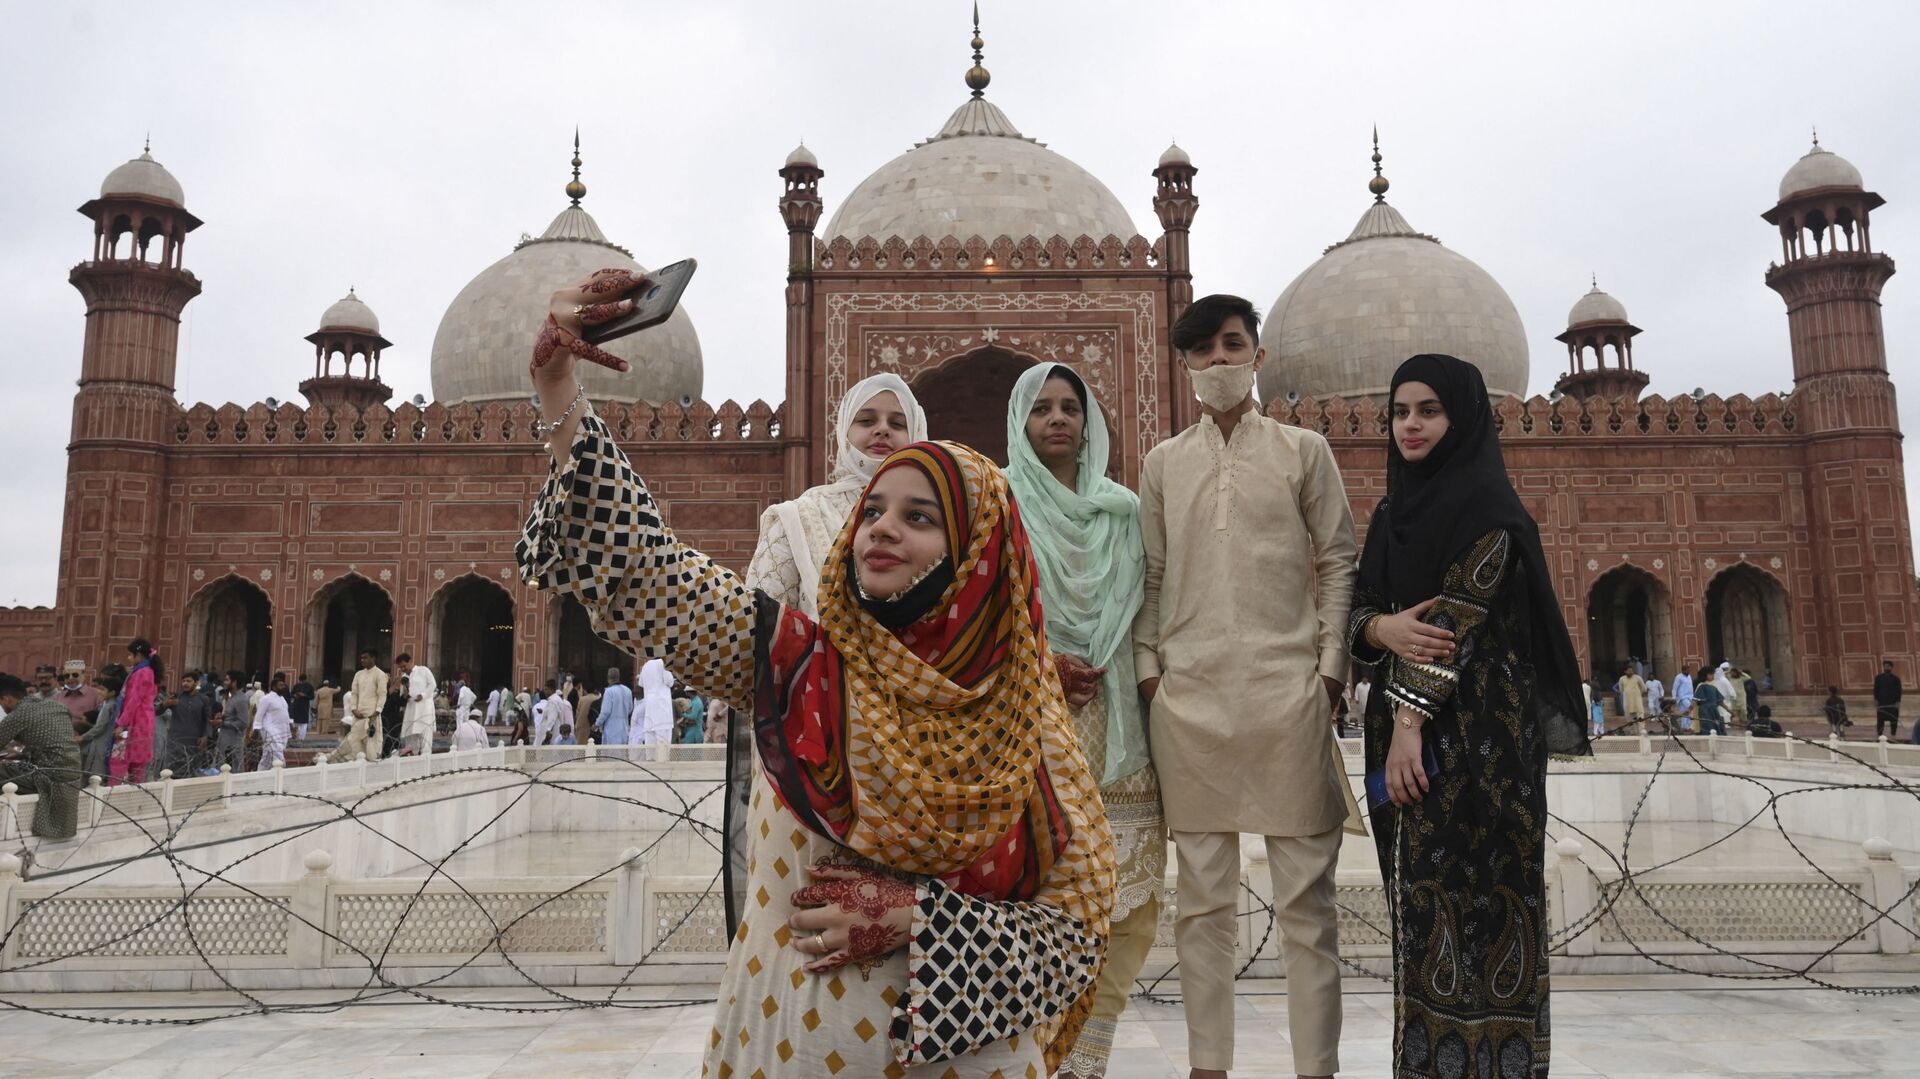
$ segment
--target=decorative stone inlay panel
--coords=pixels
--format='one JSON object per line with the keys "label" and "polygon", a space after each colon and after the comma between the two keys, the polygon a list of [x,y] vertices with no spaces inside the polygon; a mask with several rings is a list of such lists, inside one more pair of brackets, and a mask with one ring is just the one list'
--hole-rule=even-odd
{"label": "decorative stone inlay panel", "polygon": [[1642,945],[1689,942],[1686,933],[1717,944],[1737,942],[1864,940],[1865,908],[1856,887],[1817,882],[1703,883],[1644,883],[1619,895],[1611,913],[1596,927],[1600,940],[1612,943],[1635,942]]}
{"label": "decorative stone inlay panel", "polygon": [[[867,371],[852,372],[851,328],[856,315],[876,313],[969,313],[988,314],[1060,313],[1095,316],[1103,312],[1120,313],[1125,319],[1101,348],[1112,348],[1116,364],[1131,351],[1130,371],[1119,371],[1118,379],[1132,378],[1135,398],[1131,415],[1122,412],[1116,402],[1111,420],[1123,430],[1116,432],[1116,444],[1131,436],[1142,460],[1158,439],[1160,396],[1156,371],[1158,356],[1155,340],[1155,293],[1148,290],[1099,292],[1081,291],[1039,292],[901,292],[837,293],[827,296],[825,339],[825,417],[833,417],[850,384]],[[1011,326],[999,325],[997,344],[1035,354],[1031,348],[1012,344],[1014,333],[1035,334],[1062,349],[1078,333],[1098,334],[1097,318],[1094,325],[1059,331],[1015,331]],[[835,456],[831,438],[823,438],[818,446],[830,470]],[[959,332],[979,334],[982,345],[989,342],[984,328]],[[864,367],[875,362],[863,351],[859,360]],[[1113,386],[1096,389],[1106,400]],[[893,328],[908,336],[918,333],[915,329]],[[1086,363],[1084,356],[1075,355],[1075,363]],[[863,327],[862,348],[869,339]],[[927,331],[936,336],[945,330]]]}
{"label": "decorative stone inlay panel", "polygon": [[335,896],[338,941],[328,941],[331,954],[337,958],[358,958],[349,943],[368,955],[472,955],[491,950],[497,933],[501,948],[510,953],[590,953],[607,951],[608,895],[603,891],[579,891],[563,894],[496,891],[448,894],[351,894]]}
{"label": "decorative stone inlay panel", "polygon": [[179,896],[71,898],[50,898],[33,904],[15,928],[18,961],[58,958],[150,958],[206,955],[210,957],[277,956],[288,952],[289,914],[284,900],[199,894],[190,901],[191,935],[181,913]]}
{"label": "decorative stone inlay panel", "polygon": [[703,892],[663,891],[654,893],[654,924],[649,927],[651,937],[659,943],[655,950],[662,952],[725,955],[730,943],[726,930],[724,898],[722,892],[716,890]]}
{"label": "decorative stone inlay panel", "polygon": [[995,346],[1044,361],[1070,364],[1083,376],[1098,399],[1110,409],[1117,400],[1110,371],[1119,353],[1119,328],[1076,327],[1067,331],[986,329],[967,326],[896,332],[891,328],[872,328],[861,332],[861,349],[867,374],[890,370],[910,382],[921,373],[937,368],[950,359],[984,347]]}

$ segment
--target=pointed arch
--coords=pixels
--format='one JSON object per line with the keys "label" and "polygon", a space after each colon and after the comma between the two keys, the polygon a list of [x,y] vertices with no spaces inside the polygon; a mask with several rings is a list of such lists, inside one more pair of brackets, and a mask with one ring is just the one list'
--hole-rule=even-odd
{"label": "pointed arch", "polygon": [[371,647],[383,668],[390,662],[393,651],[394,603],[390,591],[358,572],[350,571],[318,588],[307,603],[304,668],[314,680],[332,678],[343,685],[349,684],[360,650]]}
{"label": "pointed arch", "polygon": [[1798,676],[1791,619],[1791,605],[1788,591],[1776,576],[1751,562],[1740,561],[1722,569],[1709,581],[1706,592],[1709,663],[1727,662],[1758,677],[1771,671],[1775,690],[1797,689]]}
{"label": "pointed arch", "polygon": [[267,677],[271,661],[275,611],[270,596],[256,583],[232,572],[207,583],[188,600],[185,641],[181,671],[195,669],[212,672],[239,670],[251,677]]}
{"label": "pointed arch", "polygon": [[1640,566],[1625,562],[1596,577],[1589,590],[1587,632],[1589,660],[1595,674],[1608,683],[1621,672],[1630,660],[1639,659],[1665,682],[1677,669],[1671,592],[1659,578]]}
{"label": "pointed arch", "polygon": [[915,377],[909,384],[926,413],[930,438],[962,443],[988,456],[1003,467],[1007,462],[1006,405],[1015,382],[1036,360],[1030,356],[994,345],[986,345],[951,359]]}
{"label": "pointed arch", "polygon": [[[469,673],[476,687],[490,688],[511,683],[514,672],[513,660],[518,608],[510,591],[498,582],[472,570],[442,583],[427,602],[424,645],[414,653],[416,658],[426,663],[440,681],[448,682],[463,670]],[[403,642],[395,647],[405,650]]]}

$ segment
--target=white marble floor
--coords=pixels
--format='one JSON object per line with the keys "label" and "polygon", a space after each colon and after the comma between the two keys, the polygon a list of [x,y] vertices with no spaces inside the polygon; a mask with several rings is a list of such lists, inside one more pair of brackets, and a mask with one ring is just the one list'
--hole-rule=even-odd
{"label": "white marble floor", "polygon": [[[0,1008],[0,1074],[9,1077],[161,1077],[295,1079],[448,1079],[564,1076],[569,1079],[689,1079],[699,1075],[699,1051],[707,1035],[707,1005],[678,1003],[697,995],[697,987],[655,987],[619,993],[617,1008],[553,1010],[555,998],[537,991],[459,990],[445,993],[446,1004],[393,996],[339,1008],[326,1006],[338,995],[301,992],[267,994],[273,1012],[192,1025],[188,1021],[231,1011],[216,994],[129,994],[13,997]],[[1920,1057],[1920,996],[1862,996],[1793,983],[1766,986],[1698,978],[1561,978],[1555,998],[1554,1075],[1632,1079],[1791,1075],[1879,1077],[1913,1076]],[[1121,1022],[1110,1079],[1169,1079],[1184,1076],[1186,1034],[1178,1005],[1133,1001]],[[1284,983],[1248,981],[1238,994],[1238,1078],[1291,1076]],[[1374,987],[1349,985],[1343,1046],[1343,1076],[1385,1076],[1389,1063],[1391,998]],[[1911,977],[1854,975],[1845,984],[1860,988],[1901,986]],[[577,990],[576,995],[605,1001],[606,991]],[[20,1010],[40,1008],[103,1023]]]}

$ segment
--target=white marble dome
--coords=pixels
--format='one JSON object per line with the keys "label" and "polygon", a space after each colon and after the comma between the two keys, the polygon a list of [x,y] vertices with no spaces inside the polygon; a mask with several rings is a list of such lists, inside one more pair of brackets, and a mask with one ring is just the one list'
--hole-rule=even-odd
{"label": "white marble dome", "polygon": [[[642,268],[625,249],[610,243],[587,211],[575,204],[562,211],[540,237],[523,240],[514,251],[481,272],[453,300],[440,322],[431,351],[431,376],[434,398],[443,403],[527,400],[530,395],[527,368],[534,342],[547,314],[550,294],[605,267]],[[671,402],[703,396],[703,362],[698,337],[684,305],[665,324],[613,341],[606,350],[629,361],[633,369],[624,375],[590,364],[579,365],[586,391],[594,400]]]}
{"label": "white marble dome", "polygon": [[1602,321],[1629,322],[1628,314],[1622,303],[1607,293],[1600,290],[1596,284],[1570,309],[1567,321],[1569,327],[1591,322]]}
{"label": "white marble dome", "polygon": [[1189,154],[1174,141],[1163,153],[1158,160],[1157,164],[1162,167],[1170,165],[1191,165],[1192,161]]}
{"label": "white marble dome", "polygon": [[327,308],[320,318],[319,330],[350,330],[379,335],[380,331],[377,315],[351,289],[347,295]]}
{"label": "white marble dome", "polygon": [[787,167],[803,166],[808,167],[818,167],[818,159],[808,147],[802,142],[789,154],[785,161]]}
{"label": "white marble dome", "polygon": [[1293,393],[1306,397],[1384,395],[1398,366],[1410,356],[1423,353],[1450,354],[1479,366],[1492,393],[1525,394],[1529,375],[1529,353],[1521,318],[1504,289],[1481,267],[1430,236],[1416,232],[1396,210],[1381,200],[1369,208],[1346,240],[1336,244],[1292,282],[1272,307],[1260,338],[1268,356],[1258,379],[1262,398],[1271,402]]}
{"label": "white marble dome", "polygon": [[1841,187],[1864,188],[1861,172],[1846,159],[1821,147],[1815,142],[1811,150],[1791,166],[1780,182],[1778,191],[1781,202],[1799,193],[1823,187]]}
{"label": "white marble dome", "polygon": [[101,185],[100,194],[102,198],[127,195],[151,198],[184,208],[185,204],[183,189],[177,180],[146,151],[111,171]]}
{"label": "white marble dome", "polygon": [[1073,162],[1020,133],[1000,109],[981,98],[972,98],[955,111],[938,134],[882,166],[858,185],[835,212],[823,233],[824,237],[929,238],[980,236],[990,241],[1002,235],[1017,239],[1028,235],[1130,239],[1138,232],[1126,209],[1104,184]]}

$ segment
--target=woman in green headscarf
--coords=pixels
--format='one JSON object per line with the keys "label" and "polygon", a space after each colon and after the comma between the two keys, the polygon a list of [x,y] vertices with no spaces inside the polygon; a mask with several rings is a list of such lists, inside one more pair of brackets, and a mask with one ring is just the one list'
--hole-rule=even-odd
{"label": "woman in green headscarf", "polygon": [[1047,634],[1089,766],[1100,782],[1116,844],[1117,886],[1106,964],[1098,984],[1093,1013],[1057,1075],[1084,1078],[1104,1075],[1116,1023],[1156,935],[1166,860],[1166,833],[1157,779],[1150,762],[1132,655],[1131,624],[1144,599],[1145,560],[1137,496],[1105,475],[1110,435],[1100,406],[1077,373],[1062,364],[1040,364],[1026,371],[1012,390],[1008,414],[1008,477],[1038,565]]}

